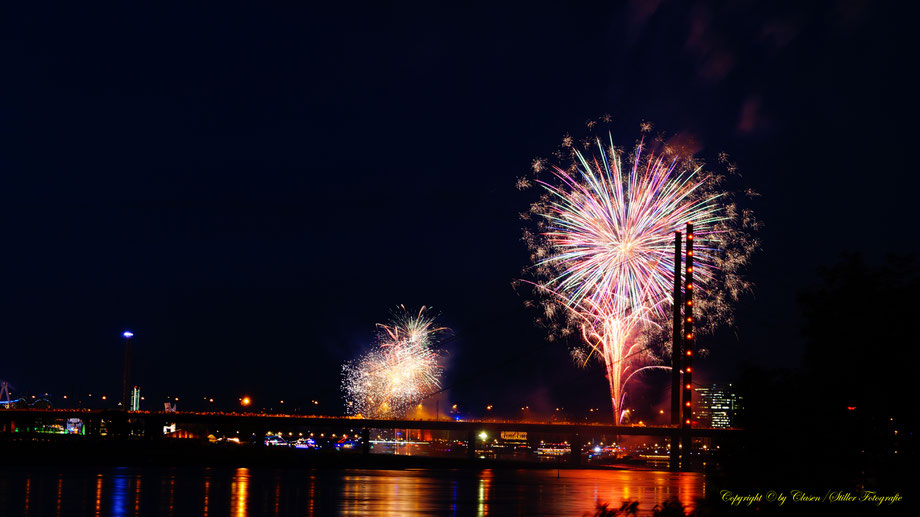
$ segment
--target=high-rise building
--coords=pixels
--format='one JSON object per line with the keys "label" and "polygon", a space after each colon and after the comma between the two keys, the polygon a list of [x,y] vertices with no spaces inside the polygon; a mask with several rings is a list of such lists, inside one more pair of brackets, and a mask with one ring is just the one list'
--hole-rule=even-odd
{"label": "high-rise building", "polygon": [[130,408],[129,406],[130,411],[140,411],[140,402],[141,398],[140,389],[138,386],[134,386],[131,391],[130,400]]}
{"label": "high-rise building", "polygon": [[714,384],[709,386],[695,389],[698,401],[696,415],[700,427],[729,428],[736,426],[739,412],[743,409],[743,398],[736,393],[732,383]]}

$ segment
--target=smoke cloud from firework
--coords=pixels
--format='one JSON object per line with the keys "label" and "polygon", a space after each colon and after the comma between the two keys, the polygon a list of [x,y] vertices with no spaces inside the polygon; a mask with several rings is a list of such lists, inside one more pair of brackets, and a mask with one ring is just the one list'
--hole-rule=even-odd
{"label": "smoke cloud from firework", "polygon": [[532,265],[527,272],[544,314],[538,319],[551,329],[550,338],[579,334],[582,345],[573,350],[573,356],[584,366],[592,356],[605,364],[615,422],[620,423],[630,381],[636,374],[663,368],[659,354],[669,354],[670,309],[672,305],[674,231],[682,230],[689,221],[695,225],[695,305],[699,328],[710,329],[731,320],[731,303],[750,286],[738,274],[757,244],[746,232],[756,226],[752,213],[738,210],[730,193],[721,188],[723,177],[707,171],[703,165],[662,140],[648,142],[641,140],[629,154],[615,146],[611,137],[577,142],[567,136],[557,157],[559,165],[548,165],[544,160],[534,160],[535,179],[518,179],[519,188],[539,187],[543,194],[522,217],[536,226],[525,230],[524,238],[531,250]]}
{"label": "smoke cloud from firework", "polygon": [[409,409],[440,389],[440,381],[443,370],[443,352],[437,348],[439,341],[451,332],[448,328],[437,326],[436,319],[424,306],[416,313],[410,313],[403,305],[393,312],[393,320],[388,324],[378,324],[377,346],[355,360],[346,363],[343,367],[343,388],[347,413],[372,418],[403,417]]}

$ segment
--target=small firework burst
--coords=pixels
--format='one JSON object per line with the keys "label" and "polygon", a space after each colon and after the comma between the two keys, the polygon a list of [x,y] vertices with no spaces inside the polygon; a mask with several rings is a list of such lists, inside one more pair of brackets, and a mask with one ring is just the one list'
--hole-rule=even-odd
{"label": "small firework burst", "polygon": [[393,313],[393,321],[389,324],[378,324],[378,342],[376,347],[359,358],[344,365],[342,386],[346,402],[346,410],[351,414],[375,418],[399,417],[404,415],[407,410],[440,388],[440,377],[443,371],[443,352],[435,348],[441,338],[449,333],[449,329],[435,325],[435,317],[428,314],[424,306],[416,313],[409,313],[403,305]]}

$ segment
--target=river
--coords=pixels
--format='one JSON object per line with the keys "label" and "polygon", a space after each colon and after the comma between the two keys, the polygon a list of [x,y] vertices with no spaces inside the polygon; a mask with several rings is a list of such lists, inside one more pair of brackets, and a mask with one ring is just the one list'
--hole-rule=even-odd
{"label": "river", "polygon": [[0,468],[0,514],[40,516],[83,515],[107,516],[186,515],[202,516],[335,515],[478,515],[580,515],[593,511],[596,500],[608,502],[618,507],[624,500],[639,501],[639,515],[650,515],[654,506],[674,496],[688,507],[705,494],[705,479],[703,474],[637,470],[582,470],[444,469],[368,470],[233,468],[39,468]]}

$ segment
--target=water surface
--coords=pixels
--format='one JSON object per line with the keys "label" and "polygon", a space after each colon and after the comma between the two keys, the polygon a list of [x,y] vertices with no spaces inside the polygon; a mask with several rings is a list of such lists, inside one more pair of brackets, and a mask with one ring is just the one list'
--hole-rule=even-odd
{"label": "water surface", "polygon": [[47,468],[0,469],[0,515],[60,516],[65,515],[125,516],[165,515],[242,516],[282,515],[397,515],[580,515],[592,510],[596,500],[618,504],[625,500],[639,500],[640,514],[649,515],[655,505],[675,496],[687,507],[704,495],[705,483],[702,474],[650,471],[594,470],[546,470],[464,469],[350,470],[183,468],[110,468],[88,469]]}

